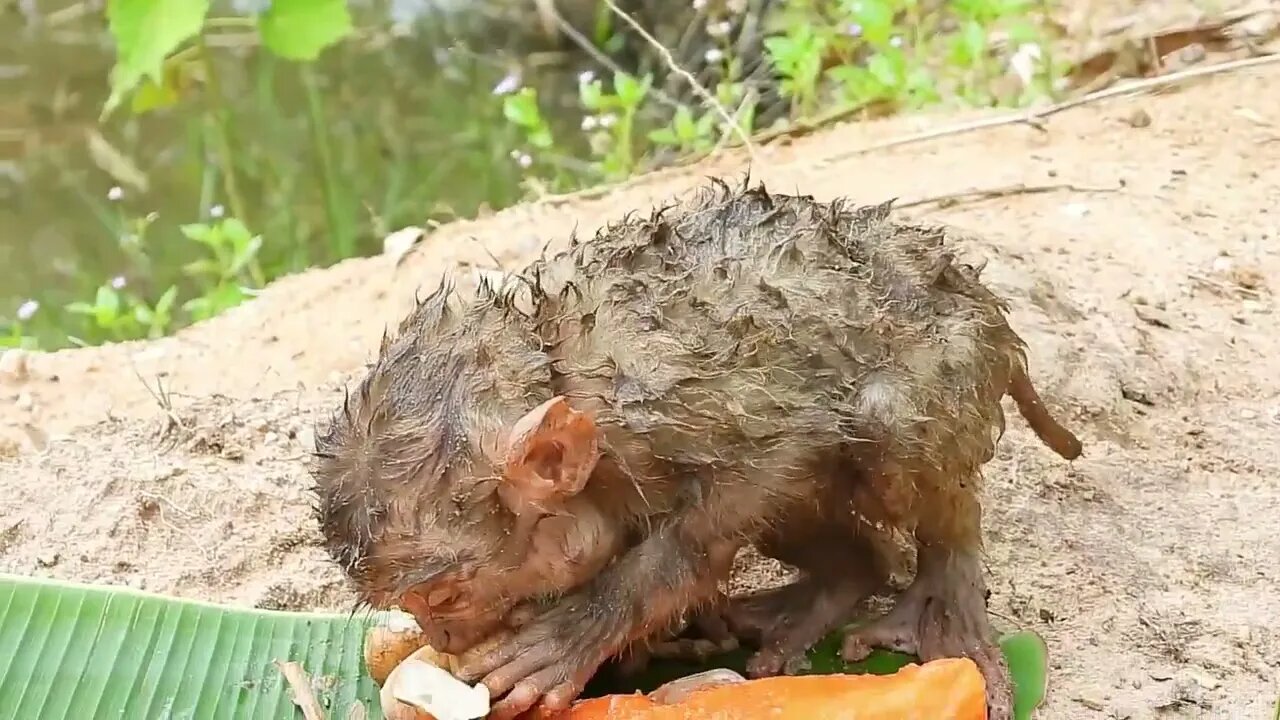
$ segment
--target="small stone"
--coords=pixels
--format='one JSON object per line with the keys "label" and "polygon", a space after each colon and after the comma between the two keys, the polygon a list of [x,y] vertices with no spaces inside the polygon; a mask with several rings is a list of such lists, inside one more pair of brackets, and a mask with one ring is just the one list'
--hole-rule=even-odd
{"label": "small stone", "polygon": [[1215,690],[1221,685],[1220,681],[1207,673],[1193,669],[1189,669],[1185,671],[1187,678],[1206,690]]}
{"label": "small stone", "polygon": [[30,393],[24,392],[19,394],[15,402],[15,405],[18,410],[25,412],[31,411],[34,407],[34,400]]}
{"label": "small stone", "polygon": [[1135,128],[1145,128],[1150,126],[1152,122],[1150,115],[1143,108],[1137,108],[1124,119],[1126,123]]}
{"label": "small stone", "polygon": [[28,352],[22,349],[15,348],[4,351],[0,356],[0,380],[16,383],[25,381],[29,375],[30,356]]}
{"label": "small stone", "polygon": [[59,554],[54,552],[47,552],[37,556],[37,563],[40,567],[47,568],[51,568],[58,564],[61,558]]}
{"label": "small stone", "polygon": [[1257,413],[1253,410],[1245,408],[1239,411],[1239,415],[1241,419],[1248,421],[1253,420],[1257,418]]}
{"label": "small stone", "polygon": [[277,433],[273,432],[267,432],[264,437],[264,444],[269,445],[274,445],[278,444],[280,437]]}
{"label": "small stone", "polygon": [[308,452],[313,452],[316,447],[315,431],[311,428],[303,428],[296,434],[296,441],[303,451]]}
{"label": "small stone", "polygon": [[1232,268],[1234,264],[1232,258],[1225,256],[1219,256],[1214,259],[1212,266],[1214,273],[1228,273]]}
{"label": "small stone", "polygon": [[1103,712],[1106,708],[1105,703],[1097,698],[1095,697],[1082,695],[1075,698],[1077,702],[1087,708],[1096,712]]}

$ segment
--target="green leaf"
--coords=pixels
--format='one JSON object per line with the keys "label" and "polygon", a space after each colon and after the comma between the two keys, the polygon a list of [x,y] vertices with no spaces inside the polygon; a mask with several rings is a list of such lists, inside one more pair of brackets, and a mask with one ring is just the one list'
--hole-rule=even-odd
{"label": "green leaf", "polygon": [[180,97],[175,85],[169,82],[166,74],[166,79],[162,84],[158,84],[149,78],[144,79],[133,96],[130,107],[133,113],[140,115],[152,110],[171,106],[177,103]]}
{"label": "green leaf", "polygon": [[597,111],[603,108],[603,95],[602,84],[597,78],[588,82],[580,83],[579,88],[580,101],[585,108],[589,110]]}
{"label": "green leaf", "polygon": [[325,692],[316,693],[333,718],[345,718],[356,701],[365,704],[368,718],[382,717],[376,689],[363,664],[363,636],[373,619],[345,614],[294,613],[225,607],[203,602],[173,599],[125,588],[95,587],[0,574],[0,703],[6,717],[66,720],[96,718],[300,718],[289,689],[273,661],[297,661]]}
{"label": "green leaf", "polygon": [[183,235],[189,239],[207,244],[213,231],[210,226],[203,224],[184,224],[179,228]]}
{"label": "green leaf", "polygon": [[635,108],[639,106],[648,92],[652,82],[652,77],[647,75],[641,80],[622,72],[617,72],[614,77],[614,87],[617,97],[624,108]]}
{"label": "green leaf", "polygon": [[95,320],[101,327],[108,327],[119,314],[120,300],[118,293],[108,286],[100,286],[97,292],[94,307],[94,314]]}
{"label": "green leaf", "polygon": [[999,642],[1008,663],[1014,688],[1014,720],[1031,720],[1033,712],[1044,702],[1047,693],[1048,673],[1048,649],[1042,638],[1036,633],[1029,631],[1022,631],[1005,635]]}
{"label": "green leaf", "polygon": [[154,309],[157,314],[161,315],[165,315],[169,313],[174,303],[179,289],[176,285],[172,285],[165,291],[157,302]]}
{"label": "green leaf", "polygon": [[679,140],[673,130],[669,126],[652,130],[648,134],[648,138],[653,142],[657,144],[675,146],[679,146]]}
{"label": "green leaf", "polygon": [[340,40],[353,30],[352,20],[345,0],[273,0],[269,9],[259,17],[258,28],[264,45],[277,55],[290,60],[307,61],[315,60],[324,49]]}
{"label": "green leaf", "polygon": [[542,119],[537,103],[536,91],[532,88],[524,87],[518,92],[505,97],[503,103],[504,117],[509,121],[521,127],[530,129],[538,127],[542,123]]}
{"label": "green leaf", "polygon": [[210,5],[209,0],[108,0],[107,13],[109,28],[117,48],[117,61],[111,73],[111,93],[102,112],[104,117],[112,112],[127,93],[134,89],[142,78],[146,77],[158,84],[163,84],[162,68],[165,58],[183,42],[200,32]]}
{"label": "green leaf", "polygon": [[226,273],[230,277],[235,277],[247,267],[256,257],[258,252],[262,245],[263,241],[261,236],[255,236],[250,238],[245,246],[239,249]]}
{"label": "green leaf", "polygon": [[233,217],[229,217],[222,221],[220,228],[223,235],[237,247],[241,247],[249,242],[253,237],[245,224],[237,218]]}

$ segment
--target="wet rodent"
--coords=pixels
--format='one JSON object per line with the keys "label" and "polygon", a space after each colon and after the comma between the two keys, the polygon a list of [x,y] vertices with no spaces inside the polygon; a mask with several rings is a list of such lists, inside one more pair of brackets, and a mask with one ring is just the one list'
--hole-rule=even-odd
{"label": "wet rodent", "polygon": [[[330,551],[371,606],[399,604],[414,614],[438,649],[465,654],[463,674],[482,678],[501,696],[493,717],[507,717],[537,702],[566,706],[601,662],[635,641],[653,636],[712,600],[735,551],[751,542],[773,555],[800,556],[804,584],[782,591],[830,599],[836,608],[773,630],[775,646],[848,619],[837,617],[883,580],[885,537],[911,534],[919,550],[918,576],[881,624],[850,637],[845,650],[855,657],[871,645],[889,645],[931,656],[972,655],[988,674],[995,718],[1006,712],[1008,684],[989,636],[980,563],[979,468],[992,457],[1005,422],[1000,399],[1010,393],[1037,434],[1064,458],[1079,455],[1080,443],[1045,412],[1027,378],[1024,344],[1005,321],[1005,304],[979,283],[976,270],[953,259],[941,230],[890,221],[890,204],[862,207],[715,183],[681,205],[627,218],[516,274],[500,288],[483,283],[474,298],[460,298],[447,281],[422,301],[383,343],[374,366],[317,437],[315,464],[320,522]],[[846,498],[847,517],[799,512],[833,495]],[[803,552],[814,536],[828,552]]]}

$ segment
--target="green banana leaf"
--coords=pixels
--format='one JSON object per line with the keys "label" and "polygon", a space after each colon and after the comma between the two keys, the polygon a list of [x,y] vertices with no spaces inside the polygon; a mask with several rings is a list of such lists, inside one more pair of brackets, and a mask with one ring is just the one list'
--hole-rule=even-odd
{"label": "green banana leaf", "polygon": [[[0,574],[0,718],[19,720],[96,720],[103,717],[130,720],[201,720],[217,718],[291,720],[302,717],[276,662],[297,661],[311,678],[315,695],[329,720],[345,720],[355,703],[362,703],[371,719],[381,717],[377,688],[363,666],[363,640],[369,625],[383,621],[383,615],[284,612],[230,607],[151,594],[126,588],[74,584]],[[1044,697],[1047,665],[1043,641],[1032,633],[1016,633],[1001,640],[1017,689],[1016,718],[1027,720]],[[588,687],[588,695],[651,690],[666,681],[710,667],[744,668],[747,651],[741,650],[697,664],[672,661],[654,662],[643,673],[625,678],[605,668]],[[846,664],[838,659],[839,639],[833,635],[809,653],[814,673],[849,672],[891,673],[914,659],[897,653],[876,653],[860,664]]]}

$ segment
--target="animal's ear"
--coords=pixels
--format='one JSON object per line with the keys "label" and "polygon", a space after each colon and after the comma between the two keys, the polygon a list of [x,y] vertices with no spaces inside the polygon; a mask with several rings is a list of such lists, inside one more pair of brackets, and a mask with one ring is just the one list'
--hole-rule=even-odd
{"label": "animal's ear", "polygon": [[594,469],[600,455],[597,426],[590,416],[571,407],[563,396],[557,396],[533,409],[511,427],[507,447],[501,496],[509,509],[518,514],[531,510],[546,510],[549,505],[580,492]]}

